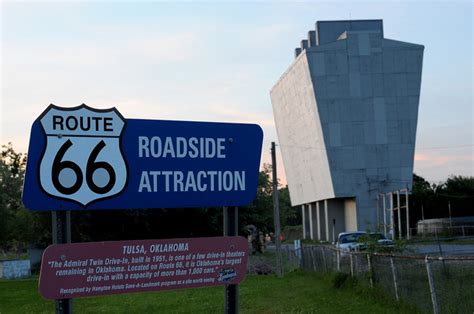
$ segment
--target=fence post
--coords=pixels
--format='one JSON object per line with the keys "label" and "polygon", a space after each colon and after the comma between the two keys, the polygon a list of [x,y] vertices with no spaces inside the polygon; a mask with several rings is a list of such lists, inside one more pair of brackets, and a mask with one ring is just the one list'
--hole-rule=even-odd
{"label": "fence post", "polygon": [[315,263],[314,252],[314,246],[311,246],[311,259],[313,271],[316,271]]}
{"label": "fence post", "polygon": [[367,254],[368,267],[369,271],[369,279],[370,285],[373,289],[374,284],[373,277],[373,273],[371,259],[371,255],[369,254]]}
{"label": "fence post", "polygon": [[465,229],[463,224],[462,229],[462,234],[464,238],[465,236]]}
{"label": "fence post", "polygon": [[322,246],[322,251],[323,261],[324,267],[324,271],[327,271],[327,266],[326,259],[325,248],[326,247]]}
{"label": "fence post", "polygon": [[435,286],[433,275],[431,267],[431,263],[427,256],[425,257],[425,261],[427,272],[430,289],[430,291],[433,307],[433,312],[434,314],[438,314],[440,313],[438,299],[437,301],[437,296]]}
{"label": "fence post", "polygon": [[296,250],[293,250],[293,252],[289,246],[288,249],[288,259],[292,266],[294,266],[295,262],[294,254],[296,253]]}
{"label": "fence post", "polygon": [[301,245],[300,252],[301,252],[300,263],[300,267],[303,269],[305,269],[305,254],[304,250],[305,252],[303,245]]}
{"label": "fence post", "polygon": [[336,249],[336,261],[337,265],[336,265],[338,273],[340,270],[340,253],[339,249]]}
{"label": "fence post", "polygon": [[395,292],[396,300],[399,301],[398,289],[396,273],[395,268],[394,262],[393,261],[393,257],[390,257],[390,263],[392,272],[394,287]]}
{"label": "fence post", "polygon": [[353,256],[352,252],[349,252],[350,260],[350,269],[351,277],[354,277]]}

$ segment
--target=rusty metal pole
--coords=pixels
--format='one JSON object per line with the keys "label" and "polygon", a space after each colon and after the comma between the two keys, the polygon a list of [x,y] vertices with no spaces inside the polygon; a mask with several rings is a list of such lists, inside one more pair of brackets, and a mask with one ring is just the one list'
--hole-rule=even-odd
{"label": "rusty metal pole", "polygon": [[279,199],[278,194],[277,169],[276,161],[275,142],[272,142],[271,150],[272,160],[272,175],[273,195],[274,223],[275,233],[276,255],[276,268],[278,277],[282,277],[283,275],[281,253],[281,243],[280,236],[281,232],[280,227]]}
{"label": "rusty metal pole", "polygon": [[[238,207],[223,207],[224,232],[224,236],[238,236]],[[238,285],[233,284],[225,285],[225,314],[234,314],[239,313],[238,300]]]}
{"label": "rusty metal pole", "polygon": [[[53,244],[58,244],[71,243],[71,218],[70,211],[52,211],[52,228]],[[72,299],[59,299],[55,301],[55,313],[60,314],[72,314]]]}

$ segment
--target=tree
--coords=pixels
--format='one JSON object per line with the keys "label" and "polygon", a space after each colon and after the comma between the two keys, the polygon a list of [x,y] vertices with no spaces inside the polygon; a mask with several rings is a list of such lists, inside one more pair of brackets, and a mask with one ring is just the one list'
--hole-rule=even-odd
{"label": "tree", "polygon": [[273,190],[271,178],[271,165],[267,164],[264,164],[263,169],[259,174],[259,178],[256,196],[255,200],[251,204],[239,209],[239,223],[241,230],[248,225],[253,225],[261,231],[265,233],[270,232],[273,228],[273,209],[272,192]]}
{"label": "tree", "polygon": [[[273,204],[273,199],[272,195],[273,191],[272,178],[272,168],[270,164],[264,164],[263,169],[259,174],[259,178],[257,194],[255,200],[249,205],[242,208],[239,213],[240,215],[240,226],[250,225],[254,225],[261,231],[265,233],[273,232],[274,227]],[[287,225],[299,225],[301,217],[298,216],[298,211],[293,207],[291,205],[288,186],[282,187],[278,181],[279,191],[280,221],[282,230]]]}
{"label": "tree", "polygon": [[12,143],[2,146],[0,157],[0,249],[7,251],[13,251],[17,253],[22,253],[30,245],[38,245],[45,246],[51,242],[51,216],[49,212],[31,212],[23,206],[21,199],[27,156],[24,154],[15,152]]}
{"label": "tree", "polygon": [[32,224],[32,217],[22,204],[21,199],[22,187],[26,162],[26,156],[20,153],[15,152],[11,143],[2,146],[0,158],[0,227],[0,246],[4,249],[12,249],[21,250],[29,241],[33,235]]}
{"label": "tree", "polygon": [[[120,240],[129,239],[166,238],[208,236],[215,236],[222,235],[222,207],[217,208],[161,209],[126,210],[112,211],[72,211],[72,242],[78,242]],[[21,201],[21,196],[26,164],[26,155],[15,152],[11,143],[2,146],[0,166],[0,249],[22,251],[29,245],[45,247],[51,243],[51,212],[31,212],[24,207]],[[273,231],[273,209],[271,171],[271,165],[265,164],[259,175],[258,187],[255,200],[247,206],[239,207],[239,225],[241,230],[240,234],[245,234],[245,225],[254,225],[261,231],[267,233]],[[288,187],[280,187],[279,192],[281,223],[282,227],[288,224],[297,224],[298,212],[290,205]]]}
{"label": "tree", "polygon": [[[474,177],[464,176],[451,176],[443,183],[436,187],[436,203],[440,210],[439,217],[448,217],[450,214],[452,217],[469,216],[474,215]],[[449,208],[451,208],[451,213],[449,213]]]}
{"label": "tree", "polygon": [[[433,211],[433,206],[435,202],[435,195],[434,186],[431,186],[429,182],[422,177],[417,175],[418,174],[413,174],[413,183],[411,200],[413,209],[410,213],[411,221],[415,221],[422,218],[422,207],[425,214],[425,219],[431,217],[435,217],[432,215],[436,215]],[[415,214],[420,212],[419,216]]]}
{"label": "tree", "polygon": [[286,226],[290,226],[301,225],[301,212],[295,207],[291,206],[290,196],[288,186],[287,184],[286,186],[280,189],[279,190],[280,213],[282,229]]}
{"label": "tree", "polygon": [[461,216],[470,216],[474,214],[474,177],[454,176],[449,177],[445,182],[438,184],[431,184],[419,175],[414,174],[413,178],[412,205],[415,212],[420,213],[416,218],[421,220],[421,206],[423,206],[424,214],[425,219],[449,217],[449,207],[451,207],[451,213],[452,217]]}

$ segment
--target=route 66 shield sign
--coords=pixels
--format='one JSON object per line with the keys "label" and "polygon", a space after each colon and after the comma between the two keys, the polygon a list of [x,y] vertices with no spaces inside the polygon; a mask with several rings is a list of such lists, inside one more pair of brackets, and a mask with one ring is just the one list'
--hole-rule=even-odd
{"label": "route 66 shield sign", "polygon": [[116,109],[99,110],[83,105],[71,109],[50,105],[32,124],[22,199],[25,206],[31,210],[104,210],[162,208],[185,208],[247,205],[255,198],[258,182],[263,130],[255,124],[134,119],[124,119]]}
{"label": "route 66 shield sign", "polygon": [[39,183],[45,193],[56,198],[71,200],[85,206],[95,201],[113,196],[124,190],[127,182],[127,166],[122,152],[120,139],[124,129],[126,121],[115,108],[104,110],[93,109],[85,105],[72,108],[60,108],[51,104],[39,118],[46,140],[46,146],[40,162],[39,171]]}

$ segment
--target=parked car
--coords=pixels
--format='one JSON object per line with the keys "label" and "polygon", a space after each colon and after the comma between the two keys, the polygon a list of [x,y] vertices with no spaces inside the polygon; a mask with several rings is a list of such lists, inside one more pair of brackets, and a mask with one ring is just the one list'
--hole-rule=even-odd
{"label": "parked car", "polygon": [[376,251],[380,251],[385,252],[393,250],[394,246],[394,241],[386,238],[382,233],[372,232],[374,233],[369,233],[359,239],[359,243],[357,249],[359,251],[367,250],[371,245]]}
{"label": "parked car", "polygon": [[339,233],[338,238],[336,244],[336,248],[342,251],[350,252],[351,251],[356,251],[359,245],[359,239],[367,234],[368,233],[360,231],[356,231],[354,232],[345,232]]}
{"label": "parked car", "polygon": [[362,231],[355,231],[353,232],[343,232],[338,235],[338,239],[336,244],[336,248],[344,252],[362,251],[366,250],[372,245],[376,251],[388,251],[392,250],[394,246],[394,242],[391,240],[386,238],[383,234],[374,232],[369,233]]}

